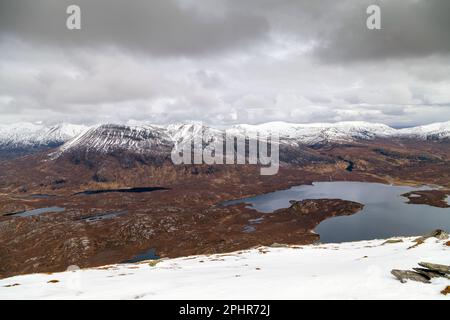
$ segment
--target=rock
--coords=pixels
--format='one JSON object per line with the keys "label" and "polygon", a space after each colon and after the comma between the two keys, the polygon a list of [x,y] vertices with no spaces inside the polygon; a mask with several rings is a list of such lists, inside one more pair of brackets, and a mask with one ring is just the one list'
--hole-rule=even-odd
{"label": "rock", "polygon": [[413,268],[413,270],[417,272],[430,278],[437,278],[441,277],[448,278],[448,276],[444,273],[424,268]]}
{"label": "rock", "polygon": [[405,270],[400,270],[392,269],[391,274],[395,276],[401,283],[405,283],[407,281],[405,280],[410,280],[425,283],[430,283],[430,279],[429,277],[419,273],[413,271]]}
{"label": "rock", "polygon": [[67,267],[66,271],[71,272],[77,271],[82,269],[79,268],[81,267],[79,267],[76,265],[71,265]]}
{"label": "rock", "polygon": [[422,236],[412,241],[416,243],[416,244],[408,248],[409,249],[415,248],[416,247],[424,243],[428,238],[432,238],[433,237],[438,239],[439,240],[445,240],[449,238],[449,234],[443,230],[437,229],[430,233],[430,234]]}
{"label": "rock", "polygon": [[422,267],[435,271],[446,274],[450,274],[450,266],[444,265],[436,264],[425,262],[421,262],[418,264]]}
{"label": "rock", "polygon": [[274,243],[269,247],[274,248],[286,248],[290,246],[286,244],[285,244]]}
{"label": "rock", "polygon": [[148,262],[148,264],[150,267],[154,267],[160,262],[162,261],[159,259],[157,260],[152,260]]}
{"label": "rock", "polygon": [[425,237],[428,238],[432,237],[436,238],[440,240],[445,240],[449,239],[449,234],[446,232],[442,230],[439,229],[434,231],[429,235]]}
{"label": "rock", "polygon": [[49,284],[59,283],[59,280],[51,280],[46,283],[50,283]]}
{"label": "rock", "polygon": [[383,244],[382,242],[382,245],[389,244],[401,243],[404,241],[401,239],[388,239],[390,240],[386,240]]}

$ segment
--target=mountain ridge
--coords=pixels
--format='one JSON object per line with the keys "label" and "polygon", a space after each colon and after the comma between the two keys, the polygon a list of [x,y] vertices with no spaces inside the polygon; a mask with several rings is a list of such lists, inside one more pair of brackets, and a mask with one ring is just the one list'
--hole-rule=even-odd
{"label": "mountain ridge", "polygon": [[92,126],[76,125],[65,123],[53,126],[46,126],[41,124],[25,123],[6,125],[0,125],[0,150],[31,149],[41,147],[58,148],[53,157],[72,150],[83,148],[88,151],[95,151],[106,153],[119,149],[139,153],[143,153],[162,146],[166,148],[178,143],[188,143],[194,139],[203,136],[213,140],[224,134],[225,130],[234,135],[247,137],[258,133],[266,134],[277,133],[282,144],[290,145],[355,142],[359,140],[372,140],[378,138],[408,138],[422,140],[443,140],[450,139],[450,121],[408,128],[396,129],[384,124],[359,121],[348,121],[332,123],[318,123],[302,124],[277,121],[257,125],[239,124],[219,129],[196,122],[183,122],[164,125],[154,125],[146,123],[133,123],[133,125],[117,124],[100,124]]}

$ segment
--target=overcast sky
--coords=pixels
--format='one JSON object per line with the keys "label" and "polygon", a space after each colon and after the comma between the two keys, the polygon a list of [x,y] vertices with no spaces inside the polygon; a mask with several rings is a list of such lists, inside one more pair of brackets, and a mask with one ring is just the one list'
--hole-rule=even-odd
{"label": "overcast sky", "polygon": [[[352,120],[379,122],[399,127],[450,120],[450,0],[440,0],[216,0],[0,0],[0,123],[29,121],[85,123],[143,121],[154,123],[195,120],[214,125],[241,123],[258,123],[281,120],[301,123]],[[81,7],[82,30],[67,30],[66,25],[66,7],[75,3]],[[366,25],[366,9],[371,3],[381,6],[381,30],[367,30]]]}

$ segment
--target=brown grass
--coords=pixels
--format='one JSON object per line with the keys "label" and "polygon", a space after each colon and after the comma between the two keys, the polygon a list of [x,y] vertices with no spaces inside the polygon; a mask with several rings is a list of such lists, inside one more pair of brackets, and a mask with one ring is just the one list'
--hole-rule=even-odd
{"label": "brown grass", "polygon": [[80,186],[80,191],[93,190],[100,190],[119,189],[125,189],[131,187],[129,186],[119,182],[107,182],[103,183],[90,181],[89,183],[86,183]]}
{"label": "brown grass", "polygon": [[446,295],[450,294],[450,286],[447,286],[443,291],[442,289],[441,294]]}

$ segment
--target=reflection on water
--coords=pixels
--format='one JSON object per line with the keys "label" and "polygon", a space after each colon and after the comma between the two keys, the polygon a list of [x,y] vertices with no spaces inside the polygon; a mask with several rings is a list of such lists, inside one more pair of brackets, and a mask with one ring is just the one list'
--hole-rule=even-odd
{"label": "reflection on water", "polygon": [[323,243],[365,240],[398,236],[420,235],[436,229],[450,230],[450,208],[439,208],[423,205],[407,204],[402,194],[416,190],[429,188],[416,188],[400,186],[394,186],[375,183],[349,182],[319,182],[309,186],[298,186],[285,190],[270,193],[254,197],[227,202],[223,205],[242,203],[248,203],[252,208],[265,213],[290,206],[289,200],[294,200],[334,198],[359,202],[365,205],[364,209],[358,213],[350,216],[335,217],[323,221],[315,230],[320,236]]}

